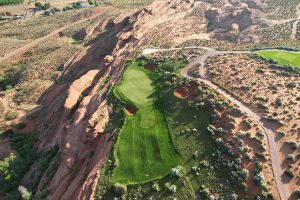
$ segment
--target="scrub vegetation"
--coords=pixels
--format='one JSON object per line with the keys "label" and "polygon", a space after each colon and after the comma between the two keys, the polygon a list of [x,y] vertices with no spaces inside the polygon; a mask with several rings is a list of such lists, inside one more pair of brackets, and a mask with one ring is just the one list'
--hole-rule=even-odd
{"label": "scrub vegetation", "polygon": [[33,163],[36,163],[36,170],[33,170],[31,175],[30,186],[29,190],[34,194],[37,190],[38,184],[45,172],[54,156],[58,153],[58,148],[59,147],[55,146],[44,152],[36,152],[34,145],[36,141],[36,137],[32,134],[26,134],[16,133],[11,130],[7,130],[1,134],[1,136],[9,139],[13,151],[10,155],[0,162],[0,196],[2,196],[6,199],[21,199],[21,194],[18,188],[20,185],[22,179],[30,168]]}

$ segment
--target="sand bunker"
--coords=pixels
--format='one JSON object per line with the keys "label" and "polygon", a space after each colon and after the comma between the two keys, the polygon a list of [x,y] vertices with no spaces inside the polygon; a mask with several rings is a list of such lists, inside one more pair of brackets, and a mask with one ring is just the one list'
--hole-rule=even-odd
{"label": "sand bunker", "polygon": [[184,87],[180,87],[182,88],[179,88],[174,91],[174,95],[177,97],[182,98],[186,98],[188,94],[188,89]]}
{"label": "sand bunker", "polygon": [[131,116],[135,115],[138,110],[137,108],[132,105],[127,105],[125,108],[127,114]]}

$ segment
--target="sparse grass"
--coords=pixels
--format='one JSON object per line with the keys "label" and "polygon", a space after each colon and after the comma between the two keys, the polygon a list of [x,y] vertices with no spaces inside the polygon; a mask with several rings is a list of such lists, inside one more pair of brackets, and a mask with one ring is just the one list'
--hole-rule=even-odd
{"label": "sparse grass", "polygon": [[145,71],[134,62],[126,71],[122,82],[115,89],[115,94],[123,101],[132,104],[138,108],[138,112],[133,116],[127,115],[122,129],[116,145],[115,155],[119,164],[114,173],[114,181],[127,184],[139,183],[144,182],[165,176],[170,172],[171,168],[181,163],[181,157],[176,151],[172,144],[165,118],[162,112],[157,108],[156,101],[154,80],[158,78],[156,75]]}
{"label": "sparse grass", "polygon": [[300,52],[285,51],[279,50],[266,50],[262,51],[259,51],[257,54],[265,58],[274,60],[276,62],[279,64],[284,65],[289,65],[295,67],[300,67]]}
{"label": "sparse grass", "polygon": [[13,21],[8,23],[1,24],[0,37],[0,55],[6,53],[12,49],[17,48],[30,42],[36,39],[44,36],[50,33],[59,28],[72,23],[80,20],[86,15],[90,15],[92,11],[91,9],[83,9],[79,10],[74,10],[69,12],[65,12],[45,17],[43,16],[24,21],[22,20]]}

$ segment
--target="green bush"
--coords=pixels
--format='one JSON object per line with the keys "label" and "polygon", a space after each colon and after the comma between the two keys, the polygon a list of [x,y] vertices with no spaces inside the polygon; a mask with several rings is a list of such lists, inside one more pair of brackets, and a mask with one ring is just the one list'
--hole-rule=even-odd
{"label": "green bush", "polygon": [[299,198],[300,198],[300,189],[298,189],[294,191],[294,195]]}
{"label": "green bush", "polygon": [[23,122],[21,122],[17,124],[16,127],[18,129],[24,129],[26,126],[27,125]]}
{"label": "green bush", "polygon": [[157,192],[160,191],[160,188],[158,184],[156,183],[152,185],[152,189]]}
{"label": "green bush", "polygon": [[292,169],[288,169],[284,171],[284,174],[289,177],[292,178],[294,177],[294,175],[293,171],[290,170]]}
{"label": "green bush", "polygon": [[21,134],[15,133],[11,130],[8,130],[1,134],[3,136],[9,138],[11,148],[15,150],[17,154],[13,153],[2,161],[0,161],[0,192],[7,194],[10,196],[14,196],[17,191],[19,184],[22,178],[31,165],[36,159],[37,155],[33,149],[33,145],[36,140],[32,135],[26,134]]}
{"label": "green bush", "polygon": [[127,186],[122,184],[116,183],[113,187],[114,191],[116,195],[121,196],[127,193]]}
{"label": "green bush", "polygon": [[44,6],[44,10],[46,10],[50,8],[51,8],[51,7],[50,3],[45,3]]}
{"label": "green bush", "polygon": [[293,162],[295,162],[296,159],[295,155],[291,154],[288,154],[287,156],[287,160]]}
{"label": "green bush", "polygon": [[28,191],[27,188],[26,188],[23,186],[19,186],[18,189],[21,194],[23,200],[31,200],[32,196],[31,192]]}

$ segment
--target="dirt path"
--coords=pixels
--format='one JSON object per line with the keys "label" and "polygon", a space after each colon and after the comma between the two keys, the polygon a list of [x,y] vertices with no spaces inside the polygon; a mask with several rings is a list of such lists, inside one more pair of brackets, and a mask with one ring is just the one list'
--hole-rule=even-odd
{"label": "dirt path", "polygon": [[63,31],[68,28],[72,26],[76,25],[85,21],[90,20],[99,16],[104,12],[110,9],[110,7],[104,7],[100,12],[89,17],[78,21],[68,25],[62,27],[43,37],[37,39],[32,42],[21,47],[17,49],[15,49],[5,54],[5,56],[1,57],[0,58],[0,63],[1,63],[7,60],[23,53],[27,51],[35,46],[40,43],[51,37],[59,34],[59,32]]}
{"label": "dirt path", "polygon": [[[282,200],[288,200],[289,195],[285,186],[281,179],[283,172],[281,165],[279,150],[277,143],[275,140],[275,133],[269,127],[267,124],[261,117],[246,106],[235,97],[230,94],[212,82],[208,77],[205,68],[205,62],[209,57],[217,55],[230,54],[251,53],[251,51],[220,51],[212,48],[206,47],[188,47],[184,48],[177,48],[169,49],[169,51],[175,50],[197,48],[206,50],[206,53],[196,58],[190,63],[188,64],[182,72],[182,75],[187,77],[194,78],[189,76],[189,72],[191,68],[195,66],[196,64],[200,64],[200,72],[201,78],[197,78],[197,80],[201,81],[215,90],[228,99],[236,104],[243,112],[247,113],[247,115],[251,117],[264,129],[266,138],[267,138],[270,151],[271,162],[274,176],[279,194]],[[149,54],[168,51],[168,49],[147,49],[143,51],[143,54]]]}
{"label": "dirt path", "polygon": [[293,24],[291,36],[291,39],[296,40],[297,30],[298,30],[298,26],[300,19],[300,4],[298,4],[298,6],[296,8],[297,19]]}

